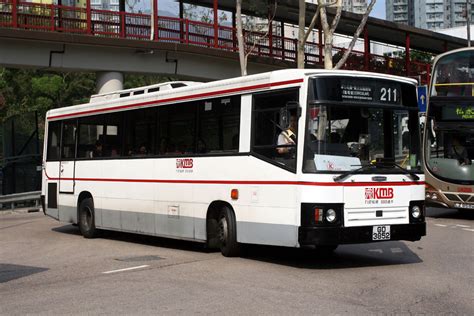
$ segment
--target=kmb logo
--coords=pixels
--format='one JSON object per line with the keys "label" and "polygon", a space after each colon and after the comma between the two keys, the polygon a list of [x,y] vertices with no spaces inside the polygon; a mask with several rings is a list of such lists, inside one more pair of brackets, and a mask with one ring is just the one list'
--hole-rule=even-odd
{"label": "kmb logo", "polygon": [[176,168],[179,169],[188,169],[193,168],[193,159],[176,159]]}
{"label": "kmb logo", "polygon": [[393,188],[365,188],[365,199],[392,199],[394,196],[393,192]]}

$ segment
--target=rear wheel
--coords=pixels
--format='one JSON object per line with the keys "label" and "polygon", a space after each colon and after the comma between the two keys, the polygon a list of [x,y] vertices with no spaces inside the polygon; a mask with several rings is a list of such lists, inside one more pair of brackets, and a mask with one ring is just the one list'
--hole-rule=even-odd
{"label": "rear wheel", "polygon": [[95,226],[95,219],[94,204],[92,198],[87,198],[82,200],[80,204],[79,211],[79,228],[82,234],[86,238],[93,238],[98,235],[98,231]]}
{"label": "rear wheel", "polygon": [[235,216],[232,210],[227,207],[223,207],[219,215],[218,222],[218,234],[220,249],[222,254],[227,257],[231,257],[240,256],[241,246],[237,241],[236,224]]}

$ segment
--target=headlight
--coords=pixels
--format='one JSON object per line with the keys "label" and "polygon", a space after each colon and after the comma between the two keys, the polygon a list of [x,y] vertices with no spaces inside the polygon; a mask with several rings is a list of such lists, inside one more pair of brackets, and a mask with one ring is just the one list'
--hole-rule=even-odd
{"label": "headlight", "polygon": [[337,214],[336,216],[336,211],[333,209],[328,209],[326,212],[326,220],[330,223],[334,223],[336,220]]}
{"label": "headlight", "polygon": [[437,200],[438,198],[437,194],[435,193],[433,193],[431,198],[434,200]]}
{"label": "headlight", "polygon": [[416,219],[420,218],[421,214],[421,210],[419,206],[415,205],[411,207],[411,213],[412,217]]}

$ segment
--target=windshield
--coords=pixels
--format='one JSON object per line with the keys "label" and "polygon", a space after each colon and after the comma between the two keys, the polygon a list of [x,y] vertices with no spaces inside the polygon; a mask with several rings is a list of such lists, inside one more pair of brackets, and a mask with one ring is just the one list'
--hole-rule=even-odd
{"label": "windshield", "polygon": [[433,76],[433,83],[431,92],[431,96],[448,96],[446,97],[454,96],[473,96],[474,62],[474,50],[469,50],[467,51],[462,51],[444,56],[436,63]]}
{"label": "windshield", "polygon": [[[394,158],[396,163],[409,170],[420,171],[420,158],[419,151],[420,145],[418,115],[416,110],[384,107],[372,107],[356,105],[310,104],[307,115],[305,142],[305,153],[304,172],[337,172],[353,170],[372,163],[378,158]],[[394,168],[394,172],[401,171]]]}
{"label": "windshield", "polygon": [[472,106],[459,104],[441,104],[437,102],[430,103],[430,116],[426,123],[426,142],[425,151],[427,168],[436,176],[454,183],[474,184],[474,123],[473,119],[474,109]]}

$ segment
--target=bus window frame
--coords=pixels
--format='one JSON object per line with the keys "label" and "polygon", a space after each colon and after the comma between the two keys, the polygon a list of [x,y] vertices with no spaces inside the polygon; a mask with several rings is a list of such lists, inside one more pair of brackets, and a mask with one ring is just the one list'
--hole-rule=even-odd
{"label": "bus window frame", "polygon": [[[250,150],[249,154],[254,157],[261,160],[285,170],[295,174],[298,172],[298,149],[300,141],[300,132],[297,128],[297,140],[295,147],[296,148],[294,162],[295,160],[295,167],[293,168],[287,165],[282,164],[273,159],[259,153],[255,152],[254,148],[255,144],[255,131],[256,127],[255,120],[255,112],[265,112],[262,110],[255,110],[255,96],[268,95],[276,93],[285,92],[294,92],[296,95],[296,100],[298,103],[301,95],[301,86],[298,87],[293,87],[260,92],[252,93],[251,116],[250,123],[251,121],[250,142]],[[297,111],[297,127],[299,126],[299,123],[302,116],[301,113],[302,111],[295,107]],[[275,149],[279,146],[275,142],[275,145],[267,145]],[[273,107],[265,110],[280,109],[283,107]],[[301,108],[301,105],[298,106]],[[286,107],[286,101],[285,104]]]}

